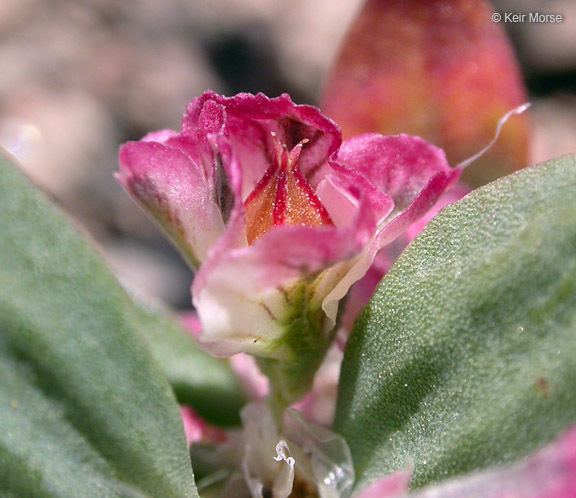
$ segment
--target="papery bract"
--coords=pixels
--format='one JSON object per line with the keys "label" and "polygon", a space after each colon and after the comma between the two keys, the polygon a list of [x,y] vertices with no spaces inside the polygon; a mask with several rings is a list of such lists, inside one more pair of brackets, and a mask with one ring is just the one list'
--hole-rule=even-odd
{"label": "papery bract", "polygon": [[229,99],[208,91],[188,105],[180,134],[164,130],[123,146],[120,152],[121,170],[117,178],[136,201],[158,220],[193,265],[199,265],[193,287],[193,300],[203,326],[199,344],[215,356],[228,356],[244,351],[263,358],[261,365],[282,399],[294,401],[309,388],[313,376],[333,338],[339,302],[353,284],[367,272],[378,251],[428,211],[442,193],[456,181],[461,171],[450,169],[442,151],[416,137],[404,135],[386,137],[375,134],[362,135],[341,143],[340,129],[313,107],[295,105],[287,95],[271,99],[263,95],[240,94]]}
{"label": "papery bract", "polygon": [[[420,136],[443,148],[452,164],[459,163],[476,152],[489,141],[499,119],[509,110],[526,101],[526,94],[516,59],[502,26],[492,20],[492,7],[485,0],[445,0],[436,2],[425,0],[368,0],[350,30],[325,89],[321,102],[322,110],[341,125],[345,138],[367,132],[379,132],[384,134],[409,133]],[[512,118],[493,148],[464,173],[464,179],[474,185],[482,184],[527,165],[529,129],[527,115]]]}
{"label": "papery bract", "polygon": [[236,455],[237,474],[231,476],[221,495],[226,496],[262,498],[269,496],[284,498],[291,496],[320,496],[324,498],[338,498],[349,496],[354,482],[354,470],[349,449],[342,437],[324,428],[306,422],[296,410],[291,409],[287,411],[282,430],[277,425],[269,406],[261,402],[253,402],[242,410],[243,429],[234,442],[230,441],[228,448],[221,448],[222,452]]}

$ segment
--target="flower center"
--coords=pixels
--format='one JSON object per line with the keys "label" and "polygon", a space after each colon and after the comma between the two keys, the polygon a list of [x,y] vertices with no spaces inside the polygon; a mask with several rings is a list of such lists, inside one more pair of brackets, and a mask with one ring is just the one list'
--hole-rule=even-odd
{"label": "flower center", "polygon": [[245,204],[247,227],[247,243],[252,244],[272,227],[285,225],[316,226],[333,226],[332,220],[299,168],[298,161],[302,148],[309,140],[303,140],[288,152],[285,145],[281,144],[275,133],[272,133],[275,149],[275,156],[272,164],[247,198]]}

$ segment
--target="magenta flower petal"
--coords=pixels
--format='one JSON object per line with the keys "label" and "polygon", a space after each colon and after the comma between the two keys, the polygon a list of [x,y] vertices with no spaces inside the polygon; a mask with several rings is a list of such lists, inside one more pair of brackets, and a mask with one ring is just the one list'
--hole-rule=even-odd
{"label": "magenta flower petal", "polygon": [[[441,195],[456,182],[460,174],[459,170],[450,168],[443,152],[420,138],[406,135],[387,137],[375,134],[367,134],[344,141],[336,159],[342,166],[336,166],[339,176],[349,184],[350,191],[358,187],[373,214],[381,214],[374,238],[367,245],[362,253],[346,271],[340,270],[342,277],[325,299],[323,306],[328,315],[334,314],[334,308],[354,283],[362,278],[369,270],[379,250],[397,238],[412,224],[421,217],[437,202]],[[385,198],[394,208],[382,209],[386,204]]]}
{"label": "magenta flower petal", "polygon": [[433,176],[428,183],[414,199],[410,205],[394,219],[390,221],[380,233],[378,245],[381,248],[393,241],[405,231],[414,223],[428,212],[436,203],[442,194],[450,188],[459,179],[461,170],[454,170],[449,173],[442,172]]}
{"label": "magenta flower petal", "polygon": [[119,154],[120,168],[117,178],[133,199],[143,207],[162,227],[191,264],[196,264],[206,258],[208,250],[224,231],[224,224],[217,208],[211,200],[211,193],[205,180],[200,173],[195,163],[182,151],[160,142],[150,140],[154,138],[171,140],[172,136],[170,132],[160,132],[145,138],[144,141],[125,144],[121,149]]}
{"label": "magenta flower petal", "polygon": [[[254,95],[245,93],[230,97],[221,96],[208,90],[204,95],[190,103],[183,119],[183,137],[192,137],[201,144],[208,134],[220,132],[230,140],[230,145],[238,155],[240,163],[250,167],[243,167],[243,199],[248,195],[267,170],[274,153],[274,140],[271,133],[275,133],[279,140],[290,149],[306,138],[310,141],[308,146],[303,148],[299,161],[301,170],[313,187],[317,183],[326,167],[327,159],[337,150],[341,142],[340,130],[336,124],[322,115],[319,110],[311,106],[295,105],[286,93],[274,99],[261,94]],[[203,159],[211,164],[211,154],[205,154]]]}
{"label": "magenta flower petal", "polygon": [[364,134],[345,140],[338,153],[338,160],[349,169],[358,172],[371,182],[380,191],[393,198],[396,213],[406,210],[435,176],[453,176],[456,172],[451,169],[442,150],[417,137],[407,135],[385,136],[377,134]]}

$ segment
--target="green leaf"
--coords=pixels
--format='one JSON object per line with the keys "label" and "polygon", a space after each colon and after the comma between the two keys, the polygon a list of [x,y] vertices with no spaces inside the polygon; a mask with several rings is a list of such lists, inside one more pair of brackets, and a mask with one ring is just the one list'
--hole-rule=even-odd
{"label": "green leaf", "polygon": [[217,359],[199,350],[191,336],[179,326],[175,318],[155,313],[151,310],[142,308],[137,317],[140,329],[149,345],[154,357],[171,384],[180,403],[192,406],[201,417],[213,424],[227,427],[240,425],[239,411],[246,402],[245,394],[237,378],[231,370],[227,360]]}
{"label": "green leaf", "polygon": [[412,459],[414,466],[413,485],[417,487],[475,469],[519,459],[560,433],[576,419],[576,156],[568,156],[522,171],[480,189],[440,213],[404,253],[381,284],[371,303],[360,317],[347,347],[342,372],[335,427],[348,440],[355,463],[359,489],[377,478],[401,468]]}
{"label": "green leaf", "polygon": [[68,497],[130,496],[193,497],[197,496],[178,408],[170,388],[138,334],[143,317],[87,242],[70,227],[67,219],[50,205],[4,157],[0,157],[0,492],[1,496]]}

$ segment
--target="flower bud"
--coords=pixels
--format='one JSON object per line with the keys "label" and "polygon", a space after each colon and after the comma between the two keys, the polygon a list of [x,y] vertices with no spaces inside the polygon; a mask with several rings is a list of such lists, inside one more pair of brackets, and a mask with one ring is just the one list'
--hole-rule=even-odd
{"label": "flower bud", "polygon": [[[424,0],[368,0],[351,28],[324,91],[321,107],[325,113],[339,123],[346,138],[368,132],[377,132],[387,135],[402,133],[417,135],[444,149],[450,163],[454,165],[473,155],[491,140],[500,118],[510,110],[525,102],[526,95],[514,54],[501,24],[492,22],[490,4],[482,0],[447,0],[439,2]],[[524,114],[510,119],[494,146],[464,172],[464,179],[473,186],[483,184],[527,165],[528,141],[528,116]]]}

